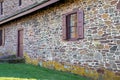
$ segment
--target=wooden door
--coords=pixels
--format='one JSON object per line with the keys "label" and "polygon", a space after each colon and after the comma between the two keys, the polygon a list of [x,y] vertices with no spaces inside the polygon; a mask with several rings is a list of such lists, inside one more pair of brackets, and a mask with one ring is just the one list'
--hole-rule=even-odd
{"label": "wooden door", "polygon": [[23,30],[18,30],[18,50],[17,57],[23,57]]}

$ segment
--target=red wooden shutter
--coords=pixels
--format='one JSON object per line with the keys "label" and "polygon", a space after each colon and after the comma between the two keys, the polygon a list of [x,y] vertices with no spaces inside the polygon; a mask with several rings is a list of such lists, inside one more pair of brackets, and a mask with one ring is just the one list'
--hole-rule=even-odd
{"label": "red wooden shutter", "polygon": [[77,28],[78,32],[77,30],[78,34],[78,39],[80,39],[84,38],[84,31],[83,27],[84,29],[83,24],[83,19],[84,21],[83,16],[83,10],[79,10],[77,13],[78,18],[77,16],[78,20],[77,26],[78,30]]}
{"label": "red wooden shutter", "polygon": [[63,27],[62,28],[63,32],[62,36],[63,34],[63,40],[66,40],[67,38],[67,32],[66,34],[67,30],[67,25],[66,21],[67,23],[66,19],[66,15],[63,15]]}
{"label": "red wooden shutter", "polygon": [[2,44],[2,30],[0,30],[0,47]]}

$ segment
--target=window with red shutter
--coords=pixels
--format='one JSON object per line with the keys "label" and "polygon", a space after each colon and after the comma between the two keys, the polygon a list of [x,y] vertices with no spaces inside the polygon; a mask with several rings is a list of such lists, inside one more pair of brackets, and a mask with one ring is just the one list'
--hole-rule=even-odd
{"label": "window with red shutter", "polygon": [[19,6],[23,5],[22,4],[22,0],[19,0]]}
{"label": "window with red shutter", "polygon": [[119,0],[117,4],[117,9],[120,10],[120,0]]}
{"label": "window with red shutter", "polygon": [[84,37],[83,30],[83,11],[81,10],[76,10],[78,11],[73,11],[69,13],[63,15],[63,39],[66,40],[75,40],[82,39]]}
{"label": "window with red shutter", "polygon": [[0,2],[0,15],[4,14],[3,13],[3,2]]}

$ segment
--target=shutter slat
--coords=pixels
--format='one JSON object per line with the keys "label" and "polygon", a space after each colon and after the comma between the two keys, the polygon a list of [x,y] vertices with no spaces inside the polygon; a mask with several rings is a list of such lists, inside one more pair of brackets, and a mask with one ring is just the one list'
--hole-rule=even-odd
{"label": "shutter slat", "polygon": [[80,39],[84,38],[84,31],[83,27],[84,29],[83,24],[83,19],[84,21],[83,16],[83,10],[79,10],[77,13],[78,18],[77,16],[78,20],[77,27],[78,25],[77,29],[78,27],[77,31],[78,29],[77,33],[78,31],[78,38]]}
{"label": "shutter slat", "polygon": [[67,39],[66,28],[67,30],[66,24],[67,26],[66,21],[66,15],[63,15],[63,25],[62,29],[63,33],[63,40],[66,40]]}

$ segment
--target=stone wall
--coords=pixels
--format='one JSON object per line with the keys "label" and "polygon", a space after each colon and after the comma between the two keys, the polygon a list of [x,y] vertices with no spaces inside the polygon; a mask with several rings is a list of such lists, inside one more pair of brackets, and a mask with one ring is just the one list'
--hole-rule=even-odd
{"label": "stone wall", "polygon": [[[64,0],[66,1],[61,1],[58,3],[38,11],[33,14],[27,16],[18,20],[16,20],[1,26],[4,28],[5,32],[5,45],[0,47],[0,51],[3,53],[7,53],[16,54],[17,52],[17,33],[18,29],[23,28],[24,30],[24,55],[26,59],[26,63],[30,63],[53,69],[61,70],[63,71],[67,71],[96,79],[103,80],[101,79],[108,80],[119,80],[120,78],[120,22],[119,17],[120,19],[120,14],[119,10],[116,9],[117,0]],[[76,41],[66,41],[62,40],[62,14],[64,14],[71,11],[76,8],[83,9],[84,11],[84,39],[83,39]]]}

